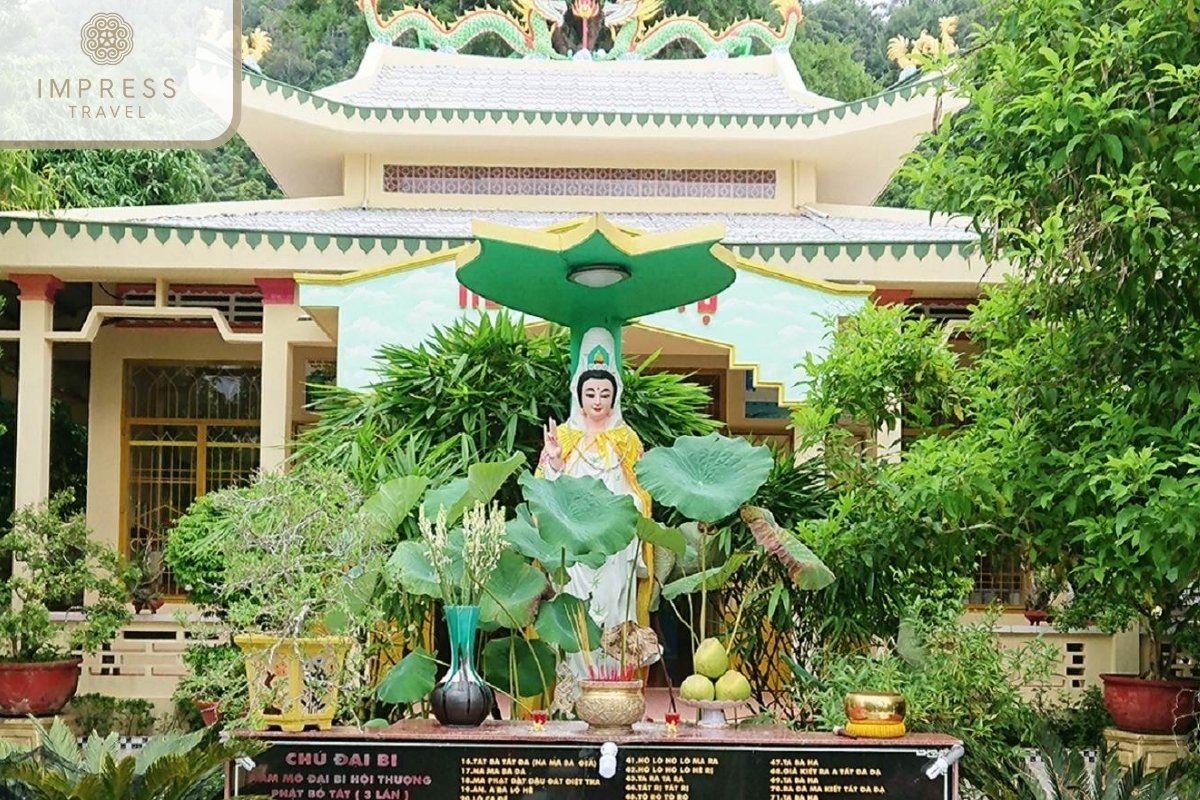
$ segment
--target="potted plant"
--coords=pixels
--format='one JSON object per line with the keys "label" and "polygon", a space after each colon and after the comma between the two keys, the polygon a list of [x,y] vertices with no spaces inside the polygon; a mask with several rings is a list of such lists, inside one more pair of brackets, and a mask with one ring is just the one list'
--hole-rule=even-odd
{"label": "potted plant", "polygon": [[200,561],[219,552],[221,567],[211,572],[218,584],[212,588],[217,627],[241,649],[248,682],[248,713],[250,721],[294,731],[310,726],[329,728],[339,708],[339,695],[359,683],[360,652],[352,650],[378,622],[380,614],[371,601],[383,564],[386,545],[412,501],[404,492],[405,479],[389,482],[367,499],[340,473],[304,465],[285,473],[261,472],[250,485],[209,495],[204,512],[213,522],[212,529],[178,557]]}
{"label": "potted plant", "polygon": [[1086,452],[1089,472],[1077,478],[1083,497],[1091,506],[1068,526],[1043,535],[1041,545],[1055,554],[1073,591],[1072,599],[1055,612],[1055,627],[1065,629],[1093,625],[1106,632],[1118,632],[1136,624],[1149,640],[1150,659],[1139,674],[1103,674],[1105,703],[1117,728],[1131,732],[1168,735],[1185,733],[1196,727],[1196,699],[1200,681],[1173,677],[1171,671],[1181,653],[1200,653],[1200,603],[1196,602],[1195,581],[1200,572],[1200,548],[1183,545],[1195,537],[1200,489],[1200,461],[1193,449],[1177,453],[1166,447],[1135,449],[1101,458],[1099,445]]}
{"label": "potted plant", "polygon": [[135,614],[147,610],[154,614],[165,602],[161,590],[163,571],[163,554],[161,550],[143,546],[136,546],[120,574],[131,599]]}
{"label": "potted plant", "polygon": [[1029,589],[1025,604],[1024,616],[1033,625],[1038,625],[1050,619],[1050,611],[1052,603],[1064,589],[1064,582],[1053,569],[1040,567],[1035,570],[1029,571]]}
{"label": "potted plant", "polygon": [[[12,556],[15,574],[0,586],[0,716],[51,715],[57,713],[76,692],[82,655],[92,652],[109,642],[131,617],[116,551],[93,538],[82,512],[70,511],[74,494],[67,489],[39,505],[15,510],[10,531],[0,539],[0,557]],[[66,625],[56,625],[51,618],[51,611],[72,611]]]}
{"label": "potted plant", "polygon": [[239,719],[245,716],[249,704],[245,668],[238,648],[231,643],[208,642],[192,644],[182,653],[182,659],[188,671],[178,682],[172,695],[176,704],[198,712],[204,725],[212,726],[222,719]]}

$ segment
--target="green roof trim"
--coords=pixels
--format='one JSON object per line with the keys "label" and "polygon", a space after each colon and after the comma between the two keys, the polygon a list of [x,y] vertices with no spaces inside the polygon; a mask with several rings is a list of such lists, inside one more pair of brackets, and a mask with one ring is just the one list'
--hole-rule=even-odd
{"label": "green roof trim", "polygon": [[[14,230],[26,239],[36,231],[50,239],[60,236],[73,240],[83,231],[93,243],[105,238],[120,243],[127,235],[143,245],[168,245],[173,238],[186,247],[197,237],[208,247],[222,245],[231,249],[243,244],[253,251],[265,245],[278,252],[286,245],[299,253],[311,244],[323,253],[333,244],[340,253],[347,253],[356,248],[364,254],[370,254],[378,248],[390,256],[400,248],[408,257],[423,252],[434,254],[461,246],[475,239],[451,238],[400,237],[246,229],[186,227],[155,225],[151,222],[106,221],[85,221],[0,215],[0,237],[11,235]],[[810,262],[820,257],[832,260],[844,254],[855,260],[866,257],[876,262],[888,256],[897,260],[911,253],[922,259],[932,254],[943,260],[955,255],[966,258],[975,252],[978,242],[888,242],[761,243],[726,243],[728,248],[744,258],[756,258],[765,262],[778,259],[788,264],[797,259]]]}
{"label": "green roof trim", "polygon": [[351,105],[327,99],[246,69],[241,76],[252,89],[261,87],[269,94],[277,94],[301,106],[310,105],[315,109],[324,109],[331,115],[380,121],[390,118],[395,121],[482,121],[485,115],[494,122],[522,120],[527,123],[537,122],[562,126],[597,125],[601,120],[610,126],[619,120],[622,125],[695,128],[730,127],[779,129],[782,125],[794,130],[799,124],[807,128],[816,123],[827,124],[833,119],[840,120],[878,109],[882,103],[891,106],[898,100],[909,100],[922,90],[942,83],[943,78],[936,75],[861,99],[824,109],[796,114],[706,114],[607,112],[586,112],[445,108],[394,108]]}

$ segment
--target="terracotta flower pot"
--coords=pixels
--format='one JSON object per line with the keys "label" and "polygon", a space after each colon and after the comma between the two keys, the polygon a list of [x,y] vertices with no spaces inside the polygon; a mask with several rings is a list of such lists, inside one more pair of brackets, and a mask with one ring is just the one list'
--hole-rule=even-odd
{"label": "terracotta flower pot", "polygon": [[1151,680],[1132,675],[1102,674],[1104,702],[1118,729],[1135,733],[1177,735],[1188,733],[1197,725],[1197,690],[1200,686],[1200,680]]}
{"label": "terracotta flower pot", "polygon": [[1024,614],[1025,618],[1033,625],[1038,625],[1048,619],[1048,612],[1041,609],[1025,609]]}
{"label": "terracotta flower pot", "polygon": [[193,700],[193,704],[198,710],[205,725],[211,727],[218,721],[220,717],[218,701],[203,700]]}
{"label": "terracotta flower pot", "polygon": [[35,716],[52,716],[58,713],[74,695],[77,689],[82,659],[76,658],[62,661],[23,663],[0,663],[0,716],[12,717]]}

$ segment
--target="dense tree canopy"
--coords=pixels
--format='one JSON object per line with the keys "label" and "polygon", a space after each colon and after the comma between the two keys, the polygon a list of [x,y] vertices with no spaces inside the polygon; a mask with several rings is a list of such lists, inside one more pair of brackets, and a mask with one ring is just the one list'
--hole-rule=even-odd
{"label": "dense tree canopy", "polygon": [[969,108],[944,122],[925,151],[913,155],[905,171],[919,186],[918,199],[941,211],[967,211],[980,233],[980,246],[996,270],[1008,265],[1024,279],[983,304],[970,323],[981,352],[966,386],[968,425],[954,435],[922,443],[912,455],[934,454],[927,462],[969,464],[938,497],[944,514],[955,514],[964,528],[987,532],[980,546],[1012,546],[1030,563],[1046,565],[1071,581],[1076,600],[1064,623],[1093,619],[1117,627],[1139,618],[1151,633],[1200,647],[1200,607],[1186,600],[1188,588],[1200,577],[1200,289],[1200,156],[1195,133],[1200,127],[1200,15],[1174,0],[1007,0],[997,7],[997,24],[948,76],[954,89],[970,100]]}

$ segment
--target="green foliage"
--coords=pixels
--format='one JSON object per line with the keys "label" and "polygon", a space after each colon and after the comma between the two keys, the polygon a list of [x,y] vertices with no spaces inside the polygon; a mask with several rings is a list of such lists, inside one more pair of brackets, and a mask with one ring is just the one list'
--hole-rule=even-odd
{"label": "green foliage", "polygon": [[581,563],[594,568],[600,567],[608,557],[623,550],[633,538],[639,513],[630,496],[615,494],[596,478],[563,475],[552,481],[534,477],[527,472],[521,479],[524,494],[542,540],[550,546],[551,552],[562,551],[564,564]]}
{"label": "green foliage", "polygon": [[64,181],[59,193],[64,204],[80,207],[160,205],[197,202],[208,198],[208,188],[204,163],[198,151],[188,150],[71,149],[67,150],[38,150],[33,153],[33,169],[41,171],[52,170]]}
{"label": "green foliage", "polygon": [[774,462],[767,447],[751,445],[746,439],[724,437],[714,433],[703,437],[680,437],[669,447],[654,448],[635,464],[635,471],[641,484],[657,502],[673,507],[690,520],[713,524],[736,512],[741,505],[750,499],[766,479]]}
{"label": "green foliage", "polygon": [[32,751],[13,750],[0,740],[0,794],[13,800],[160,800],[167,797],[176,800],[209,800],[220,787],[225,765],[233,759],[260,754],[268,745],[250,740],[219,741],[215,733],[169,734],[151,737],[137,753],[118,758],[117,734],[90,738],[84,746],[76,745],[74,734],[57,718],[48,732],[39,728],[40,745]]}
{"label": "green foliage", "polygon": [[204,543],[211,540],[212,532],[228,526],[231,522],[223,511],[216,495],[210,493],[197,498],[175,524],[167,538],[164,556],[178,586],[183,589],[190,601],[200,606],[213,606],[219,603],[218,592],[223,583],[228,550],[220,547],[202,547]]}
{"label": "green foliage", "polygon": [[[791,52],[807,89],[823,96],[847,102],[877,94],[883,88],[880,82],[871,76],[857,59],[852,45],[837,39],[819,40],[800,34],[792,44]],[[832,0],[825,1],[813,8],[819,8]]]}
{"label": "green foliage", "polygon": [[216,512],[217,524],[185,554],[199,560],[224,550],[225,568],[215,595],[223,611],[223,622],[234,630],[264,632],[286,638],[309,635],[326,630],[335,611],[341,621],[362,625],[371,621],[353,578],[381,570],[385,545],[394,537],[397,523],[379,523],[376,517],[362,512],[363,496],[338,472],[309,466],[286,473],[261,472],[250,485],[210,494],[207,508]]}
{"label": "green foliage", "polygon": [[[555,328],[541,334],[529,334],[520,320],[504,312],[475,319],[462,318],[415,347],[387,346],[378,355],[377,380],[364,391],[337,389],[324,391],[315,408],[322,418],[300,436],[296,456],[347,472],[366,489],[385,476],[409,473],[407,464],[396,464],[397,453],[412,452],[429,455],[410,460],[431,464],[423,474],[451,472],[444,465],[459,469],[473,461],[496,461],[518,452],[534,463],[543,445],[542,427],[548,418],[565,419],[569,408],[569,338],[565,330]],[[621,407],[626,422],[637,431],[647,447],[673,440],[678,435],[712,431],[717,425],[700,412],[708,400],[706,390],[677,375],[650,371],[648,362],[635,369],[625,368]],[[502,504],[512,509],[519,501],[519,492],[511,483],[498,495]]]}
{"label": "green foliage", "polygon": [[1096,684],[1086,688],[1078,699],[1073,702],[1062,700],[1050,704],[1045,710],[1045,722],[1050,731],[1059,739],[1065,747],[1076,750],[1092,750],[1100,748],[1104,740],[1103,733],[1105,728],[1112,726],[1113,721],[1104,703],[1102,688]]}
{"label": "green foliage", "polygon": [[999,612],[993,611],[971,625],[958,622],[961,608],[955,597],[948,602],[916,602],[909,608],[902,638],[891,640],[885,649],[864,653],[823,652],[815,671],[817,683],[801,690],[802,699],[812,704],[815,724],[825,729],[847,722],[842,698],[851,691],[882,691],[903,694],[907,704],[906,727],[912,732],[936,732],[962,738],[973,757],[995,759],[1019,754],[1015,746],[1031,742],[1037,722],[1037,710],[1021,697],[1018,686],[1047,682],[1057,662],[1053,648],[1039,639],[1015,649],[998,647],[992,628]]}
{"label": "green foliage", "polygon": [[[116,552],[93,537],[82,512],[68,512],[74,501],[71,490],[58,493],[42,504],[19,509],[13,514],[11,530],[0,539],[0,557],[10,556],[23,564],[21,570],[0,585],[0,660],[19,662],[55,660],[73,651],[91,652],[108,643],[131,617],[126,590],[118,575],[120,567]],[[83,620],[71,626],[65,638],[60,640],[61,631],[50,622],[50,611],[78,605],[85,592],[92,596],[79,610]]]}
{"label": "green foliage", "polygon": [[[74,501],[69,510],[84,510],[86,502],[87,464],[87,426],[74,421],[71,409],[65,402],[56,399],[52,402],[50,426],[50,475],[49,488],[52,493],[71,488],[74,493]],[[15,491],[16,459],[16,423],[17,405],[15,400],[0,399],[0,519],[6,524],[12,514]]]}
{"label": "green foliage", "polygon": [[111,732],[121,736],[139,736],[149,734],[155,723],[153,703],[145,699],[131,698],[118,698],[94,693],[74,695],[63,711],[67,723],[77,737],[97,736],[106,738]]}
{"label": "green foliage", "polygon": [[200,151],[199,156],[203,161],[210,185],[211,199],[217,201],[245,201],[278,198],[283,196],[275,180],[239,134],[218,147]]}
{"label": "green foliage", "polygon": [[47,210],[58,206],[62,182],[61,176],[49,166],[36,164],[33,152],[28,150],[0,150],[0,210]]}
{"label": "green foliage", "polygon": [[1149,771],[1143,758],[1127,768],[1122,765],[1117,750],[1109,750],[1103,738],[1099,742],[1096,762],[1090,765],[1083,752],[1073,747],[1047,728],[1039,727],[1036,735],[1034,753],[1041,769],[1031,771],[1027,758],[995,757],[992,753],[973,754],[962,762],[965,776],[971,785],[991,800],[1042,800],[1049,797],[1061,800],[1192,800],[1197,796],[1195,784],[1189,785],[1189,775],[1195,777],[1197,766],[1194,757],[1177,761],[1164,768]]}
{"label": "green foliage", "polygon": [[931,318],[909,318],[906,305],[883,306],[867,304],[839,323],[831,319],[830,346],[822,359],[806,355],[807,400],[793,417],[804,447],[828,440],[839,421],[864,424],[868,435],[896,421],[902,413],[907,424],[925,428],[963,418],[956,357],[947,347],[942,333]]}
{"label": "green foliage", "polygon": [[1175,0],[1009,0],[997,4],[987,43],[970,53],[954,73],[955,88],[971,105],[944,121],[934,137],[937,152],[929,157],[915,153],[906,169],[923,184],[918,201],[937,210],[970,212],[982,233],[980,244],[987,259],[1001,258],[1056,287],[1051,306],[1056,312],[1104,313],[1113,307],[1132,320],[1168,327],[1196,316],[1200,302],[1200,219],[1194,197],[1200,184],[1200,154],[1194,134],[1200,94],[1200,23]]}
{"label": "green foliage", "polygon": [[222,718],[232,720],[241,718],[247,713],[248,693],[246,673],[240,650],[232,644],[206,644],[196,643],[188,647],[182,654],[182,660],[188,671],[177,683],[172,696],[181,715],[188,719],[199,714],[193,707],[193,701],[216,701]]}
{"label": "green foliage", "polygon": [[436,682],[436,672],[437,666],[433,656],[422,648],[418,648],[405,655],[383,679],[377,688],[377,695],[382,701],[393,704],[411,704],[423,700],[429,693]]}

